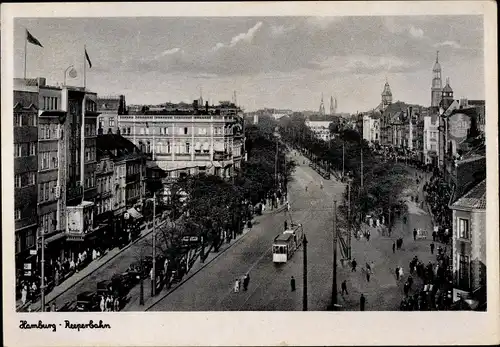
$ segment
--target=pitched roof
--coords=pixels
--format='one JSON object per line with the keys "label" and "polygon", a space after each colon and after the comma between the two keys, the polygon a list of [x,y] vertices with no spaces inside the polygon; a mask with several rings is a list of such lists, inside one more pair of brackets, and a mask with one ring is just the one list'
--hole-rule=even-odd
{"label": "pitched roof", "polygon": [[466,193],[454,203],[453,203],[451,207],[452,209],[457,208],[461,208],[485,210],[486,208],[486,179],[482,181]]}
{"label": "pitched roof", "polygon": [[143,155],[140,151],[132,142],[118,134],[104,134],[97,137],[97,147],[98,151],[103,153],[107,153],[114,159],[118,159],[122,160],[142,157]]}

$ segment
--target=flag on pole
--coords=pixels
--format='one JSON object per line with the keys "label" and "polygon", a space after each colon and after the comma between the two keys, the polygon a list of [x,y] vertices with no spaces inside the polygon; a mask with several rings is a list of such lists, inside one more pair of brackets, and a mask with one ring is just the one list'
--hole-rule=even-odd
{"label": "flag on pole", "polygon": [[92,68],[92,64],[88,54],[85,48],[85,56],[90,68]]}
{"label": "flag on pole", "polygon": [[26,28],[26,38],[28,42],[34,45],[35,45],[39,46],[43,48],[42,44],[40,43],[38,39],[36,39]]}

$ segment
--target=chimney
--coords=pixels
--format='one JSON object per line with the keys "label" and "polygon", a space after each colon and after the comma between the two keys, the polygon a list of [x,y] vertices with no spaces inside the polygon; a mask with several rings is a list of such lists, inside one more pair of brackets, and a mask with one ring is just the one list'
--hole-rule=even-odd
{"label": "chimney", "polygon": [[208,101],[206,101],[205,106],[205,110],[208,115],[209,108],[209,104]]}

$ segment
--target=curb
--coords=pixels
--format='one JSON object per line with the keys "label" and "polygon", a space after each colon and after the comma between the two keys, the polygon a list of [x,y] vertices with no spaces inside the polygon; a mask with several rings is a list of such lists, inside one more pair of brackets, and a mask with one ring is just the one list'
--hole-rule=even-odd
{"label": "curb", "polygon": [[144,312],[148,311],[160,302],[179,288],[186,282],[193,277],[202,270],[208,265],[214,261],[220,256],[226,252],[229,249],[236,244],[241,240],[248,234],[249,234],[250,230],[246,231],[248,232],[242,234],[242,235],[226,248],[218,253],[217,255],[207,262],[206,262],[197,270],[180,282],[177,286],[166,293],[155,302],[145,308]]}
{"label": "curb", "polygon": [[[46,302],[47,305],[51,303],[57,299],[59,297],[78,284],[90,276],[96,271],[100,269],[102,267],[121,254],[133,245],[135,244],[150,234],[153,230],[152,229],[146,233],[127,245],[114,255],[108,259],[104,262],[98,267],[81,278],[56,296],[51,299],[51,300]],[[163,223],[158,225],[156,226],[158,227],[164,224]],[[38,312],[38,310],[34,310],[34,312]]]}

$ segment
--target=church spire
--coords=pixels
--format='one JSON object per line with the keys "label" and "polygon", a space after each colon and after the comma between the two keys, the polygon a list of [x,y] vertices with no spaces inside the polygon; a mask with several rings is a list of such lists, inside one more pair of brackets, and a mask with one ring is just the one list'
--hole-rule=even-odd
{"label": "church spire", "polygon": [[323,92],[321,95],[321,101],[319,111],[320,115],[324,115],[325,113],[325,109],[323,99]]}

